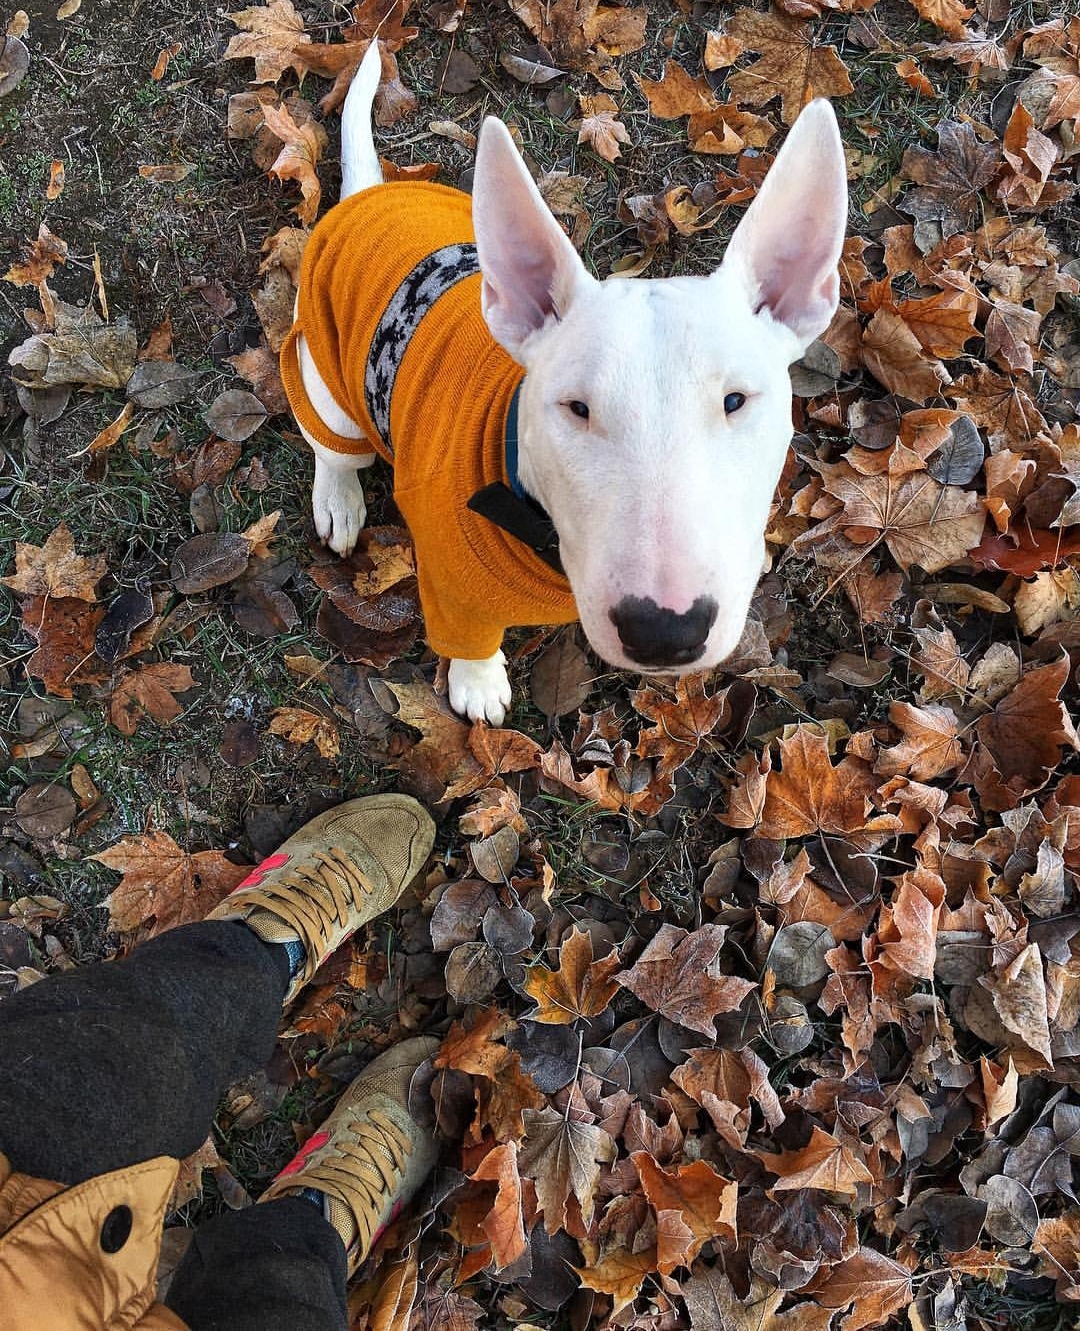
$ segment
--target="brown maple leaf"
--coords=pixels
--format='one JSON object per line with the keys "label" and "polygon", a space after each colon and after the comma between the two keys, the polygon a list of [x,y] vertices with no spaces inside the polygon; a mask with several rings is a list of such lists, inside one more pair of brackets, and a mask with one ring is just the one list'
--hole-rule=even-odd
{"label": "brown maple leaf", "polygon": [[1005,371],[1030,374],[1034,367],[1034,350],[1038,343],[1043,316],[1037,311],[1007,300],[995,300],[987,317],[985,329],[985,354]]}
{"label": "brown maple leaf", "polygon": [[919,707],[902,701],[895,701],[889,707],[890,721],[900,730],[903,737],[898,744],[882,750],[875,764],[874,772],[884,776],[904,774],[918,781],[927,781],[954,772],[963,762],[963,751],[958,736],[958,721],[951,709],[940,706]]}
{"label": "brown maple leaf", "polygon": [[945,885],[940,877],[924,865],[920,866],[901,875],[891,906],[883,906],[874,944],[880,953],[871,966],[879,992],[887,987],[881,980],[881,962],[901,981],[901,988],[909,992],[914,979],[934,979],[937,933],[940,915],[945,899]]}
{"label": "brown maple leaf", "polygon": [[616,974],[614,978],[633,993],[649,1008],[684,1026],[715,1038],[714,1018],[719,1014],[735,1010],[756,986],[753,982],[720,973],[719,957],[727,931],[725,926],[707,924],[692,933],[665,923],[651,940],[634,965]]}
{"label": "brown maple leaf", "polygon": [[180,716],[183,709],[174,696],[196,687],[189,666],[164,662],[146,665],[125,674],[113,692],[110,702],[110,718],[114,726],[128,737],[134,735],[141,719],[145,714],[161,724],[166,724]]}
{"label": "brown maple leaf", "polygon": [[579,103],[582,118],[579,125],[577,142],[587,144],[606,160],[612,162],[621,156],[619,144],[631,144],[631,139],[624,125],[617,119],[618,107],[614,100],[606,94],[599,94],[594,96],[580,95]]}
{"label": "brown maple leaf", "polygon": [[1029,447],[1036,438],[1048,428],[1028,390],[1029,380],[998,375],[984,365],[978,365],[971,374],[956,379],[945,395],[987,431],[991,445],[996,448],[1002,445],[1021,451]]}
{"label": "brown maple leaf", "polygon": [[567,1200],[571,1193],[576,1197],[586,1224],[591,1221],[602,1166],[614,1162],[618,1149],[611,1136],[602,1128],[569,1115],[563,1115],[549,1106],[538,1109],[529,1109],[524,1112],[525,1136],[519,1155],[519,1172],[535,1181],[538,1209],[543,1215],[546,1230],[550,1235],[567,1226]]}
{"label": "brown maple leaf", "polygon": [[768,1127],[774,1130],[784,1123],[785,1115],[780,1100],[769,1079],[769,1067],[752,1050],[696,1049],[690,1051],[687,1061],[672,1071],[672,1081],[708,1113],[721,1137],[738,1152],[744,1147],[751,1120],[751,1099],[757,1103]]}
{"label": "brown maple leaf", "polygon": [[177,926],[202,919],[250,873],[250,867],[233,864],[219,851],[186,852],[165,832],[151,831],[142,835],[125,836],[118,844],[90,857],[123,875],[121,881],[108,898],[110,928],[125,934],[149,923],[147,937],[155,936]]}
{"label": "brown maple leaf", "polygon": [[756,1155],[766,1169],[778,1177],[773,1189],[778,1192],[812,1188],[854,1197],[858,1185],[874,1182],[873,1176],[852,1148],[815,1125],[807,1145],[797,1150],[784,1150],[779,1155],[757,1150]]}
{"label": "brown maple leaf", "polygon": [[922,403],[937,395],[942,385],[950,382],[950,377],[939,360],[926,354],[918,338],[898,312],[884,307],[876,311],[862,336],[860,354],[863,363],[880,383],[892,393]]}
{"label": "brown maple leaf", "polygon": [[16,573],[0,579],[3,584],[21,595],[78,599],[87,602],[95,602],[97,585],[107,570],[105,556],[84,557],[76,554],[72,535],[65,522],[61,521],[40,547],[21,541],[15,541]]}
{"label": "brown maple leaf", "polygon": [[844,758],[835,768],[830,762],[825,735],[814,725],[798,725],[790,737],[779,741],[782,769],[769,772],[764,806],[758,828],[759,834],[777,840],[807,836],[819,831],[840,835],[859,831],[866,826],[872,797],[878,784],[867,765],[853,758]]}
{"label": "brown maple leaf", "polygon": [[656,1248],[652,1247],[633,1253],[627,1247],[610,1249],[604,1257],[593,1265],[574,1269],[586,1288],[608,1295],[613,1301],[612,1308],[613,1316],[637,1298],[645,1278],[658,1270]]}
{"label": "brown maple leaf", "polygon": [[519,1054],[500,1042],[500,1038],[515,1026],[512,1018],[492,1007],[474,1012],[469,1026],[462,1022],[455,1022],[434,1059],[436,1068],[449,1068],[483,1078],[485,1083],[477,1090],[478,1108],[472,1136],[478,1141],[482,1135],[481,1126],[488,1125],[497,1141],[521,1138],[524,1132],[523,1111],[537,1109],[545,1101],[532,1078],[522,1068]]}
{"label": "brown maple leaf", "polygon": [[707,1241],[718,1238],[734,1241],[737,1236],[736,1217],[738,1193],[738,1184],[723,1178],[703,1159],[668,1170],[662,1169],[649,1153],[639,1151],[631,1154],[647,1199],[656,1212],[675,1211],[690,1238],[679,1251],[672,1252],[669,1260],[660,1263],[657,1268],[668,1275],[675,1266],[689,1266]]}
{"label": "brown maple leaf", "polygon": [[804,1291],[827,1309],[842,1309],[853,1303],[855,1309],[841,1322],[846,1331],[855,1331],[884,1324],[892,1313],[908,1305],[914,1296],[911,1272],[898,1262],[867,1247],[860,1247],[853,1256],[829,1268],[823,1268]]}
{"label": "brown maple leaf", "polygon": [[620,987],[612,976],[621,964],[617,951],[612,951],[605,957],[594,961],[592,939],[588,931],[575,926],[560,948],[558,970],[553,971],[540,964],[533,966],[526,975],[523,986],[525,991],[537,1004],[537,1010],[529,1014],[529,1019],[550,1024],[569,1024],[581,1017],[595,1017],[606,1009]]}
{"label": "brown maple leaf", "polygon": [[302,76],[304,67],[295,50],[311,41],[305,30],[303,19],[289,0],[270,0],[261,8],[252,7],[233,13],[228,17],[243,31],[231,38],[225,52],[225,59],[252,58],[255,63],[255,83],[276,83],[289,68]]}
{"label": "brown maple leaf", "polygon": [[727,34],[741,41],[745,49],[762,54],[754,64],[729,76],[728,87],[737,103],[759,106],[777,96],[781,96],[781,115],[786,124],[792,124],[803,107],[813,98],[843,96],[854,90],[845,66],[833,46],[817,44],[808,25],[792,18],[743,8],[727,24]]}
{"label": "brown maple leaf", "polygon": [[985,524],[985,510],[974,492],[955,486],[942,486],[923,471],[896,478],[888,473],[862,477],[844,464],[819,464],[827,491],[843,503],[842,524],[847,535],[862,547],[882,539],[905,574],[915,565],[934,573],[965,558],[969,550],[978,544]]}
{"label": "brown maple leaf", "polygon": [[920,146],[907,148],[902,163],[902,173],[920,186],[903,196],[897,206],[921,221],[931,220],[940,223],[943,235],[949,236],[968,229],[979,219],[982,207],[980,193],[993,177],[1000,162],[1000,152],[996,142],[984,143],[979,140],[970,124],[943,119],[938,126],[938,149],[936,153]]}
{"label": "brown maple leaf", "polygon": [[976,766],[976,785],[985,807],[996,809],[1009,808],[1045,784],[1060,761],[1062,748],[1080,749],[1080,743],[1067,709],[1058,697],[1069,675],[1069,657],[1063,656],[1060,660],[1028,671],[1010,692],[995,706],[994,711],[977,722],[976,732],[984,761]]}
{"label": "brown maple leaf", "polygon": [[638,756],[657,760],[657,775],[666,775],[676,770],[693,756],[704,738],[731,719],[727,688],[710,695],[705,692],[707,673],[696,673],[680,677],[675,684],[675,698],[651,686],[632,691],[631,699],[636,711],[655,724],[642,730],[635,750]]}
{"label": "brown maple leaf", "polygon": [[964,282],[927,297],[899,301],[895,308],[897,314],[915,335],[923,349],[931,355],[947,358],[962,356],[966,342],[978,334],[974,319],[979,307],[979,296],[971,282]]}
{"label": "brown maple leaf", "polygon": [[637,81],[648,102],[651,114],[662,119],[674,119],[716,109],[718,101],[709,84],[703,77],[693,78],[678,61],[668,59],[665,64],[661,80],[651,80],[642,76],[637,76]]}

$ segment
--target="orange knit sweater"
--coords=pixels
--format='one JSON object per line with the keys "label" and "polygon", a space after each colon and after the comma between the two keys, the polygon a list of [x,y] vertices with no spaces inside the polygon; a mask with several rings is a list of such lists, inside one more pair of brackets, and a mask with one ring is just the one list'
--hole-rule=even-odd
{"label": "orange knit sweater", "polygon": [[[411,297],[402,284],[435,254],[473,243],[470,199],[464,193],[429,183],[392,182],[356,194],[336,205],[316,226],[304,252],[297,319],[281,351],[282,377],[295,418],[316,440],[334,451],[356,455],[376,451],[394,465],[394,496],[414,539],[421,600],[429,644],[442,655],[477,660],[495,653],[508,626],[567,623],[579,618],[568,582],[529,549],[465,505],[476,492],[493,481],[505,481],[505,425],[511,398],[525,373],[489,334],[480,310],[480,273],[471,272],[439,293],[403,347],[392,345],[378,372],[368,366],[374,337],[393,344],[395,324],[407,323]],[[313,409],[301,381],[296,342],[301,332],[332,397],[365,434],[365,439],[348,440],[327,429]],[[387,310],[397,292],[399,320],[388,319]],[[388,362],[396,368],[388,392],[383,371]]]}

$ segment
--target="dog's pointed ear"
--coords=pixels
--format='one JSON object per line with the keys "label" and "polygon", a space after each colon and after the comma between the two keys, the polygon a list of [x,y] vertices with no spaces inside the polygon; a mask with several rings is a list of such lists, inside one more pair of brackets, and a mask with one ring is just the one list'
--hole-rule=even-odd
{"label": "dog's pointed ear", "polygon": [[518,357],[523,342],[549,320],[563,315],[577,292],[592,281],[573,247],[547,207],[528,172],[504,123],[488,116],[481,127],[474,177],[472,209],[478,256],[483,278],[481,308],[491,334],[513,356]]}
{"label": "dog's pointed ear", "polygon": [[806,107],[795,122],[753,202],[734,233],[724,261],[725,270],[734,264],[745,285],[756,312],[765,308],[794,334],[800,353],[828,327],[839,301],[838,263],[843,243],[847,216],[846,164],[835,115],[828,101],[817,98]]}

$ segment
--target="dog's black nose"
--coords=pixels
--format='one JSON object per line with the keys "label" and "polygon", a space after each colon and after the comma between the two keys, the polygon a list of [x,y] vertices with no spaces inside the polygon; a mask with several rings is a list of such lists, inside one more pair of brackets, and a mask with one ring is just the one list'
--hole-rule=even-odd
{"label": "dog's black nose", "polygon": [[718,609],[717,603],[710,597],[698,597],[687,612],[679,613],[659,605],[650,597],[642,598],[626,596],[609,612],[627,656],[640,665],[659,670],[689,665],[703,654],[710,629],[715,621]]}

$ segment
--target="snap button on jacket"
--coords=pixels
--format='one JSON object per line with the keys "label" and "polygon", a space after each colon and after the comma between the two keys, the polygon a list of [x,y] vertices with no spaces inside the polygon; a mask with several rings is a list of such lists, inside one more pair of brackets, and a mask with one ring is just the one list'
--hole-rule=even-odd
{"label": "snap button on jacket", "polygon": [[155,1277],[165,1210],[177,1175],[178,1162],[163,1156],[68,1187],[14,1172],[5,1156],[0,1154],[0,1321],[5,1331],[108,1331],[131,1328],[143,1331],[186,1331],[184,1322],[155,1301]]}

